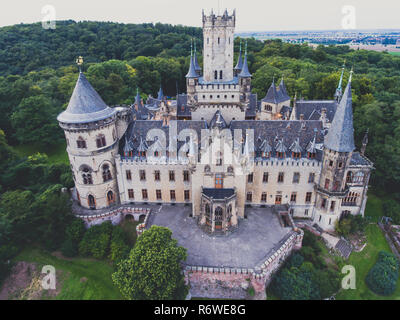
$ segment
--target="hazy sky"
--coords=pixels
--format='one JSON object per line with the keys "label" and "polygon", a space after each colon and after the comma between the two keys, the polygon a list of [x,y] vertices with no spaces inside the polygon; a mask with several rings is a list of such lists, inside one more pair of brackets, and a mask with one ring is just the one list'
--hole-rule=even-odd
{"label": "hazy sky", "polygon": [[196,26],[201,26],[201,11],[204,7],[207,13],[212,7],[217,11],[219,5],[221,13],[224,8],[231,9],[236,8],[237,16],[237,22],[236,31],[281,30],[341,29],[343,16],[342,7],[348,5],[355,7],[356,29],[400,28],[400,0],[242,0],[86,0],[1,0],[0,21],[0,26],[41,21],[45,15],[41,12],[44,5],[51,5],[55,8],[56,20],[72,19],[77,21],[84,20],[111,21],[129,23],[158,22]]}

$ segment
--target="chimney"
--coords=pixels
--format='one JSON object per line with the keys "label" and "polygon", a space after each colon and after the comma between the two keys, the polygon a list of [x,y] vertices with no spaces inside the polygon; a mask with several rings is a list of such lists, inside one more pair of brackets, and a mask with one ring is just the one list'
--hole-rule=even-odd
{"label": "chimney", "polygon": [[326,120],[326,116],[327,110],[326,108],[322,108],[321,111],[321,115],[320,120],[324,122],[325,124]]}

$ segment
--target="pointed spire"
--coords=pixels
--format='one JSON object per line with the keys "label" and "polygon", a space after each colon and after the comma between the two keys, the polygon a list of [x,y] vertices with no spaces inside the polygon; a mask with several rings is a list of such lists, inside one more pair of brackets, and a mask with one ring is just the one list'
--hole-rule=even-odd
{"label": "pointed spire", "polygon": [[278,93],[274,82],[274,78],[273,77],[273,81],[270,87],[267,92],[266,96],[262,99],[262,101],[271,103],[276,104],[280,103],[279,102],[279,95]]}
{"label": "pointed spire", "polygon": [[272,152],[272,148],[266,139],[264,139],[264,140],[260,147],[261,152],[268,154],[271,152]]}
{"label": "pointed spire", "polygon": [[284,81],[283,74],[282,77],[281,81],[279,85],[279,98],[280,102],[286,101],[291,99],[287,93],[286,87]]}
{"label": "pointed spire", "polygon": [[160,85],[160,90],[159,88],[157,99],[159,100],[163,100],[164,96],[164,95],[161,84]]}
{"label": "pointed spire", "polygon": [[243,67],[242,52],[242,42],[240,39],[240,47],[238,59],[237,63],[234,69],[234,70],[238,72],[241,71],[242,67]]}
{"label": "pointed spire", "polygon": [[342,68],[342,70],[340,78],[337,89],[336,88],[335,97],[336,101],[339,102],[342,96],[342,86],[343,78],[345,67],[345,61],[346,61],[345,59]]}
{"label": "pointed spire", "polygon": [[339,152],[351,152],[355,149],[354,140],[353,115],[352,108],[352,104],[351,81],[353,71],[351,71],[349,80],[342,98],[338,106],[330,128],[329,129],[328,133],[325,137],[324,146],[329,149]]}
{"label": "pointed spire", "polygon": [[140,143],[138,147],[138,151],[141,152],[146,152],[148,148],[146,141],[143,140],[142,135],[140,138]]}
{"label": "pointed spire", "polygon": [[248,68],[247,57],[247,42],[246,40],[245,47],[245,56],[243,64],[241,71],[239,75],[239,77],[246,78],[251,77],[251,75]]}
{"label": "pointed spire", "polygon": [[315,129],[314,134],[313,140],[310,141],[308,145],[306,150],[308,151],[306,152],[312,153],[310,154],[316,153],[316,137],[317,129],[316,131]]}
{"label": "pointed spire", "polygon": [[135,104],[139,106],[140,104],[141,106],[141,95],[140,97],[138,86],[137,88],[137,93],[135,99]]}
{"label": "pointed spire", "polygon": [[194,62],[195,70],[199,75],[201,72],[201,67],[199,65],[197,58],[196,43],[196,41],[194,41],[194,58],[193,56]]}
{"label": "pointed spire", "polygon": [[186,76],[186,78],[197,78],[198,76],[197,71],[196,73],[195,67],[193,55],[193,46],[192,42],[193,42],[191,39],[191,54],[189,70]]}
{"label": "pointed spire", "polygon": [[287,149],[285,145],[284,144],[284,139],[282,138],[283,139],[279,140],[277,144],[275,150],[276,148],[276,151],[281,153],[285,153]]}

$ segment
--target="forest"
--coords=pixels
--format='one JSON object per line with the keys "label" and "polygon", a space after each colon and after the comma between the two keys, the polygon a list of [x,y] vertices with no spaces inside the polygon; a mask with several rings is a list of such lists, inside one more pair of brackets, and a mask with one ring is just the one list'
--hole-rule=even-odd
{"label": "forest", "polygon": [[[43,30],[40,23],[23,24],[0,28],[0,243],[11,245],[0,251],[0,264],[14,254],[15,248],[38,240],[46,246],[59,246],[63,243],[65,231],[63,227],[66,221],[73,223],[65,197],[58,191],[62,186],[69,187],[73,184],[68,162],[51,162],[45,154],[20,155],[15,150],[29,146],[42,150],[52,150],[64,144],[64,136],[56,120],[57,115],[66,107],[78,76],[78,69],[74,61],[79,55],[84,57],[84,71],[88,79],[107,104],[111,106],[132,104],[138,87],[143,99],[150,94],[155,95],[161,85],[168,96],[172,97],[185,91],[185,78],[189,63],[191,38],[196,42],[198,58],[201,65],[202,32],[200,28],[155,24],[126,24],[95,22],[58,21],[56,30]],[[388,199],[383,210],[400,224],[400,99],[400,57],[383,52],[352,50],[347,46],[319,46],[314,49],[306,44],[298,45],[285,43],[279,40],[260,41],[247,38],[249,67],[252,74],[252,89],[262,100],[273,79],[284,77],[289,95],[307,99],[332,99],[339,80],[342,65],[346,60],[345,86],[352,66],[354,70],[352,85],[354,121],[356,144],[358,148],[365,131],[369,129],[369,143],[365,153],[375,164],[371,180],[372,192]],[[235,63],[237,58],[240,39],[235,38]],[[54,215],[48,207],[57,205],[59,215]],[[31,230],[20,237],[21,230]],[[44,229],[43,221],[49,222]]]}

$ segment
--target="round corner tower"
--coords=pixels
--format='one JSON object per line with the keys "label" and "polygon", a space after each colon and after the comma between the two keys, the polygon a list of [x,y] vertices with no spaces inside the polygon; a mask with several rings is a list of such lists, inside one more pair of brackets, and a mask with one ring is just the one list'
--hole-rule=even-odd
{"label": "round corner tower", "polygon": [[90,84],[81,71],[69,103],[67,109],[57,117],[60,126],[64,131],[67,143],[67,151],[69,158],[73,175],[76,191],[76,197],[82,207],[92,209],[99,209],[107,207],[119,202],[119,197],[118,186],[116,177],[115,160],[115,156],[118,151],[117,113],[115,109],[108,107]]}
{"label": "round corner tower", "polygon": [[213,12],[208,16],[203,13],[202,19],[203,23],[203,39],[204,47],[203,56],[204,68],[203,77],[206,82],[219,81],[229,81],[233,79],[233,60],[234,38],[234,31],[236,19],[235,10],[231,16],[226,10],[222,16],[216,16]]}

